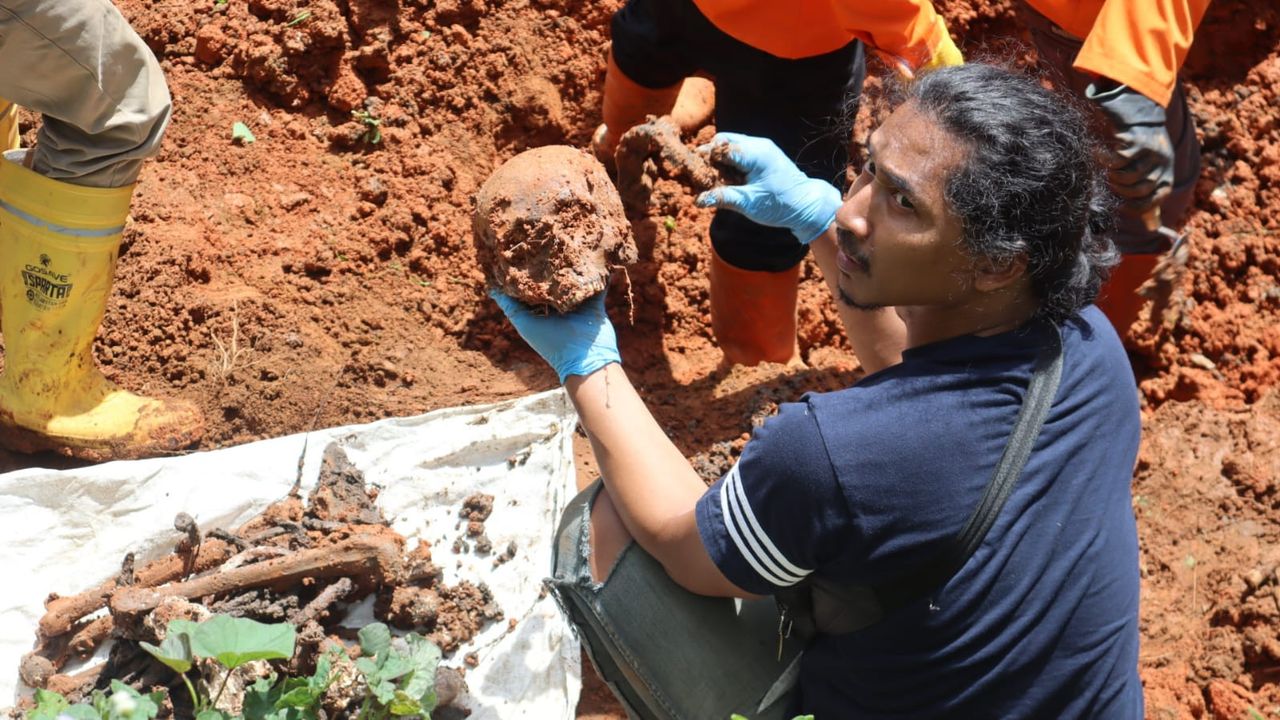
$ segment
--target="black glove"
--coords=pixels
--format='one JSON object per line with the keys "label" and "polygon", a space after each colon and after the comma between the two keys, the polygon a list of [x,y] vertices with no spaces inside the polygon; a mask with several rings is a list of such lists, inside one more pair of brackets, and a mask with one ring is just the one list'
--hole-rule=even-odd
{"label": "black glove", "polygon": [[1104,157],[1113,190],[1129,207],[1141,212],[1157,207],[1171,191],[1174,180],[1173,144],[1165,126],[1166,118],[1165,109],[1154,101],[1126,86],[1105,78],[1100,78],[1086,87],[1085,96],[1097,106],[1108,123],[1112,134],[1111,150]]}

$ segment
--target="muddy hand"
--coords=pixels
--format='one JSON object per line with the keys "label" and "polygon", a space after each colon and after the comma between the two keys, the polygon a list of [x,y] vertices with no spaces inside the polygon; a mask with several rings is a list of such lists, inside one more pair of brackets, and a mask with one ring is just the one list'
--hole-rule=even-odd
{"label": "muddy hand", "polygon": [[710,144],[699,149],[714,153],[726,145],[724,160],[745,174],[745,184],[716,187],[699,195],[696,201],[697,206],[729,209],[740,213],[758,224],[789,229],[802,244],[808,244],[824,233],[834,220],[836,211],[842,202],[840,192],[830,184],[807,176],[769,139],[733,133],[717,133]]}
{"label": "muddy hand", "polygon": [[611,363],[621,363],[614,329],[605,311],[604,292],[597,294],[569,313],[538,315],[530,308],[496,289],[492,289],[488,292],[528,344],[554,368],[562,384],[571,375],[586,376]]}

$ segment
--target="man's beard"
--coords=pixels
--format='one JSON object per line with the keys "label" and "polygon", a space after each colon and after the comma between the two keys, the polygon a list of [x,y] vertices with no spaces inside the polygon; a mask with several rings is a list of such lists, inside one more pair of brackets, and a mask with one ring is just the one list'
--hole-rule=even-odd
{"label": "man's beard", "polygon": [[842,288],[837,287],[838,291],[838,298],[841,303],[846,306],[857,310],[866,311],[874,311],[882,309],[887,306],[880,304],[863,304],[856,301]]}

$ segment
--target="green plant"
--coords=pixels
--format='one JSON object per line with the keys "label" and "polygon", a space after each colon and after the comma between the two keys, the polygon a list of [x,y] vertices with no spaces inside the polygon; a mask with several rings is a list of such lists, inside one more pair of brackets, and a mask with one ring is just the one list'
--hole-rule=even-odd
{"label": "green plant", "polygon": [[340,652],[336,650],[321,656],[312,675],[305,678],[287,677],[278,682],[275,674],[268,678],[261,678],[247,689],[244,700],[243,711],[245,720],[309,720],[317,717],[322,699],[336,676],[332,670],[334,660]]}
{"label": "green plant", "polygon": [[238,142],[245,145],[255,142],[256,138],[245,123],[238,121],[232,125],[232,138],[233,142]]}
{"label": "green plant", "polygon": [[677,224],[675,218],[671,216],[665,216],[663,219],[663,226],[668,233],[673,232],[676,228]]}
{"label": "green plant", "polygon": [[301,12],[292,20],[286,23],[286,27],[293,27],[307,20],[312,16],[312,11],[306,10]]}
{"label": "green plant", "polygon": [[[236,618],[225,615],[215,615],[198,624],[190,621],[177,619],[170,621],[164,641],[158,646],[143,642],[139,643],[143,649],[180,675],[190,695],[196,714],[196,720],[214,720],[227,717],[215,708],[231,674],[236,668],[250,661],[264,659],[287,659],[293,655],[297,631],[288,623],[264,624],[245,618]],[[218,689],[212,698],[197,692],[187,673],[199,658],[212,658],[226,669]]]}
{"label": "green plant", "polygon": [[390,717],[422,716],[428,718],[436,704],[435,679],[441,652],[435,644],[414,633],[404,636],[402,646],[394,642],[387,626],[381,623],[374,623],[361,629],[358,634],[362,655],[356,662],[356,668],[364,676],[368,691],[358,716],[359,720],[372,720]]}
{"label": "green plant", "polygon": [[[190,696],[196,720],[232,720],[231,716],[216,708],[233,670],[253,660],[289,659],[293,654],[297,636],[294,626],[287,623],[269,624],[223,615],[215,615],[200,623],[176,619],[169,622],[165,638],[159,645],[139,643],[144,650],[180,675]],[[435,684],[441,649],[425,638],[413,633],[395,640],[386,624],[373,623],[358,632],[361,654],[354,664],[367,687],[357,720],[383,720],[394,717],[429,717],[437,702]],[[344,653],[336,648],[318,658],[315,670],[310,677],[271,676],[258,679],[245,690],[242,712],[234,720],[315,720],[320,714],[321,702],[337,675],[333,665]],[[71,704],[62,694],[37,689],[34,708],[27,715],[28,720],[148,720],[155,718],[166,696],[163,690],[144,695],[118,680],[111,680],[110,693],[95,690],[89,703]],[[226,670],[212,698],[198,691],[187,674],[201,658],[212,660]]]}
{"label": "green plant", "polygon": [[148,720],[157,716],[165,695],[162,690],[144,695],[118,680],[112,680],[110,694],[100,690],[94,690],[89,703],[71,704],[62,694],[38,689],[35,694],[35,707],[25,716],[30,720],[52,720],[66,718],[73,720]]}
{"label": "green plant", "polygon": [[376,145],[380,143],[382,138],[380,128],[382,119],[367,110],[353,110],[352,115],[355,120],[365,125],[365,130],[359,139],[371,145]]}

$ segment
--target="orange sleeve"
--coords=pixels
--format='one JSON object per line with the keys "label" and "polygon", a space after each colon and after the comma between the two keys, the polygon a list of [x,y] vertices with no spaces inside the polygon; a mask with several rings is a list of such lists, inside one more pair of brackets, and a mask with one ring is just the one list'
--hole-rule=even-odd
{"label": "orange sleeve", "polygon": [[1168,105],[1180,69],[1190,48],[1195,31],[1206,12],[1210,0],[1106,0],[1100,8],[1074,64],[1077,69],[1101,75],[1124,84],[1163,105]]}
{"label": "orange sleeve", "polygon": [[837,49],[857,37],[895,67],[904,64],[915,70],[927,64],[943,41],[947,29],[929,0],[793,0],[787,3],[776,0],[692,0],[701,12],[716,26],[727,34],[753,47],[783,58],[811,57]]}
{"label": "orange sleeve", "polygon": [[843,26],[894,67],[905,66],[914,71],[929,63],[947,33],[945,24],[929,0],[833,0],[837,16]]}

